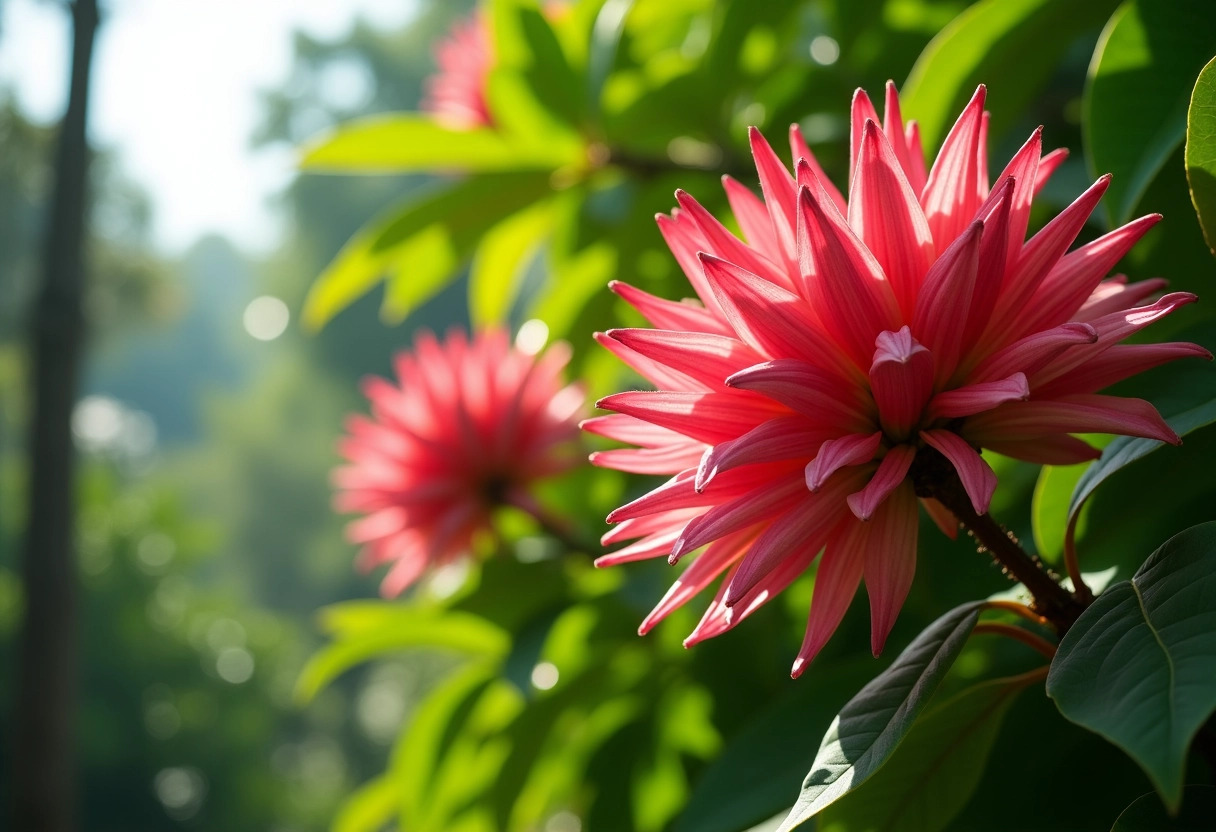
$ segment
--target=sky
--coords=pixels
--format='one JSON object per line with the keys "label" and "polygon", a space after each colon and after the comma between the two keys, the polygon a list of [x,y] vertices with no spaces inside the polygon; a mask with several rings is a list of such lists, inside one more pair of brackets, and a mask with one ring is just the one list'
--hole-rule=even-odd
{"label": "sky", "polygon": [[[270,199],[291,177],[296,155],[287,148],[253,151],[249,139],[258,125],[259,91],[277,86],[288,77],[292,55],[292,31],[300,28],[318,37],[335,38],[347,31],[359,16],[384,27],[402,25],[414,11],[414,0],[101,0],[105,19],[97,37],[89,131],[94,145],[117,151],[123,170],[150,194],[154,207],[154,243],[166,253],[178,253],[203,234],[218,231],[254,253],[272,249],[280,231]],[[23,111],[37,122],[48,123],[60,118],[66,99],[70,27],[61,3],[42,0],[3,0],[0,4],[0,87],[12,88]]]}

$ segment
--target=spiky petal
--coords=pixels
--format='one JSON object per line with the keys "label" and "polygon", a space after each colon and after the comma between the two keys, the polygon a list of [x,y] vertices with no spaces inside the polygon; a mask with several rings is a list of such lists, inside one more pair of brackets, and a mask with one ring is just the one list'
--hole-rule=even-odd
{"label": "spiky petal", "polygon": [[887,85],[882,120],[864,91],[853,98],[848,200],[832,185],[796,127],[790,129],[793,175],[757,130],[750,133],[762,199],[735,180],[726,180],[727,194],[747,241],[737,239],[687,193],[660,227],[702,304],[667,302],[619,284],[615,286],[657,329],[609,332],[606,344],[660,389],[611,395],[599,404],[619,414],[591,421],[594,431],[641,446],[632,457],[595,456],[597,464],[666,473],[667,483],[611,514],[606,542],[637,540],[600,563],[664,556],[693,562],[643,624],[645,631],[721,576],[720,587],[686,645],[725,633],[818,562],[806,635],[792,672],[796,677],[830,638],[863,580],[870,598],[873,651],[881,651],[915,574],[918,501],[944,533],[954,536],[959,521],[923,487],[923,477],[952,469],[977,513],[986,513],[998,481],[980,452],[985,448],[1028,461],[1061,464],[1092,459],[1097,452],[1073,433],[1105,432],[1178,441],[1148,402],[1101,395],[1102,387],[1169,360],[1210,354],[1194,344],[1118,345],[1120,341],[1196,298],[1181,292],[1138,307],[1164,283],[1104,277],[1158,217],[1149,215],[1068,252],[1107,186],[1105,176],[1027,242],[1026,235],[1034,196],[1064,157],[1059,151],[1044,155],[1038,129],[990,184],[983,87],[968,104],[927,174],[915,123],[904,125],[894,85]]}
{"label": "spiky petal", "polygon": [[[442,342],[427,332],[418,336],[412,350],[396,356],[397,384],[374,377],[363,386],[371,405],[371,417],[351,416],[339,450],[348,462],[333,471],[336,509],[363,515],[347,527],[347,539],[361,546],[359,565],[367,570],[386,563],[391,568],[381,587],[385,596],[396,596],[429,569],[468,553],[476,535],[491,528],[492,513],[500,505],[511,504],[535,514],[540,509],[531,492],[532,484],[566,470],[576,461],[577,420],[585,398],[579,386],[564,386],[561,378],[570,350],[560,343],[537,355],[513,346],[502,331],[488,330],[469,338],[453,330]],[[643,445],[659,429],[640,423],[634,431],[604,427],[606,435]],[[679,434],[666,434],[651,444],[657,452],[680,447]]]}

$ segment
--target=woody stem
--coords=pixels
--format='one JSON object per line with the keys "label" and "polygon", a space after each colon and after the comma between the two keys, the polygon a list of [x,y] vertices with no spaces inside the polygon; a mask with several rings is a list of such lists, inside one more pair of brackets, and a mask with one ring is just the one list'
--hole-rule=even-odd
{"label": "woody stem", "polygon": [[1084,604],[1066,590],[1038,559],[1028,554],[1017,542],[1015,538],[988,514],[978,514],[952,465],[934,449],[924,447],[918,455],[913,467],[913,479],[919,496],[933,498],[943,504],[975,538],[981,546],[1016,580],[1022,583],[1033,596],[1033,609],[1051,622],[1061,637],[1068,630],[1085,608]]}

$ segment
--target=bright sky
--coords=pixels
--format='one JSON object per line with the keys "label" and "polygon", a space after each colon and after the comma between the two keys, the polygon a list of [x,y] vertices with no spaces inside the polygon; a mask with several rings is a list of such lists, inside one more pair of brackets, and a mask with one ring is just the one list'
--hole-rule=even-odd
{"label": "bright sky", "polygon": [[[288,150],[253,152],[248,141],[258,123],[258,90],[274,87],[287,77],[291,60],[291,34],[296,27],[327,39],[343,34],[359,15],[381,26],[402,25],[415,8],[414,0],[101,0],[106,13],[95,52],[90,130],[94,143],[118,150],[124,170],[150,193],[155,203],[155,241],[168,252],[178,251],[209,231],[221,232],[248,248],[262,252],[273,246],[279,229],[267,198],[284,185],[291,174],[295,156]],[[69,24],[61,4],[34,0],[0,1],[0,85],[15,88],[22,110],[42,123],[60,118],[66,97]]]}

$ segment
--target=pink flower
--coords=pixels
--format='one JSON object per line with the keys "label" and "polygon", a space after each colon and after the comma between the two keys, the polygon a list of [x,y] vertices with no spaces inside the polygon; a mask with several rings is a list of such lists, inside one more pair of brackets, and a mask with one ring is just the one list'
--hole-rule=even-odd
{"label": "pink flower", "polygon": [[989,187],[983,86],[954,125],[930,171],[924,166],[917,125],[902,123],[895,86],[888,84],[884,121],[860,89],[852,105],[852,167],[848,200],[827,179],[794,125],[789,132],[796,171],[791,175],[759,132],[750,133],[763,199],[730,177],[723,184],[746,243],[733,235],[688,194],[677,192],[678,209],[657,219],[662,233],[701,301],[673,303],[620,283],[612,287],[655,327],[614,330],[596,337],[660,391],[617,393],[598,403],[614,414],[590,419],[585,430],[640,447],[593,453],[593,463],[630,472],[674,475],[661,486],[611,513],[604,543],[635,542],[596,561],[600,566],[665,555],[673,562],[701,550],[640,628],[644,634],[720,576],[719,589],[687,646],[730,630],[819,560],[808,625],[792,674],[797,677],[835,631],[863,577],[870,601],[873,653],[879,654],[906,596],[915,571],[919,504],[952,537],[958,521],[916,481],[919,459],[953,466],[977,515],[986,512],[997,481],[979,448],[1038,463],[1065,464],[1093,459],[1099,453],[1072,433],[1112,433],[1179,441],[1149,402],[1098,393],[1114,382],[1179,357],[1209,353],[1190,343],[1118,345],[1121,340],[1196,298],[1181,292],[1136,307],[1164,286],[1162,279],[1131,283],[1107,272],[1160,217],[1151,214],[1068,252],[1109,182],[1105,176],[1025,243],[1032,199],[1065,156],[1060,150],[1042,156],[1040,131],[1034,133]]}
{"label": "pink flower", "polygon": [[339,450],[349,463],[334,470],[336,510],[365,515],[348,526],[347,539],[362,546],[359,563],[363,569],[393,563],[381,586],[384,596],[396,596],[430,567],[448,562],[469,551],[476,535],[492,530],[492,515],[497,506],[512,505],[540,517],[543,512],[529,491],[532,484],[568,469],[576,460],[577,419],[585,395],[576,385],[562,386],[561,373],[570,356],[565,345],[555,345],[539,356],[510,345],[503,331],[477,333],[471,342],[460,332],[451,332],[442,343],[428,332],[417,337],[412,352],[402,352],[395,359],[400,386],[379,378],[369,378],[363,387],[372,407],[372,418],[351,415]]}
{"label": "pink flower", "polygon": [[433,114],[437,120],[455,129],[469,129],[492,126],[493,120],[486,103],[486,88],[488,75],[493,66],[491,35],[487,19],[478,12],[454,23],[447,37],[439,42],[435,48],[436,72],[424,81],[423,111]]}

